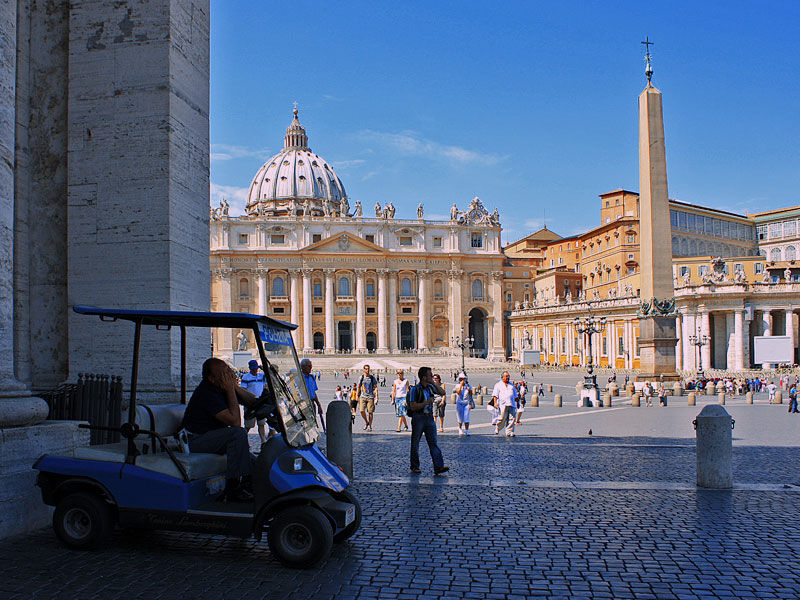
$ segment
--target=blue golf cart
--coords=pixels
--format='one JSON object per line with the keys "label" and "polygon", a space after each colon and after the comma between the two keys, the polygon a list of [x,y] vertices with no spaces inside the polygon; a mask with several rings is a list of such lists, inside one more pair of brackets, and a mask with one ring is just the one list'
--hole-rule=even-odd
{"label": "blue golf cart", "polygon": [[[318,449],[315,413],[300,370],[291,332],[297,326],[255,314],[105,309],[76,305],[75,312],[109,321],[131,321],[134,326],[133,360],[127,422],[118,427],[81,426],[120,432],[121,442],[79,448],[69,455],[44,455],[33,465],[39,472],[37,480],[45,503],[54,507],[53,526],[57,537],[70,548],[89,549],[101,546],[115,527],[197,532],[261,540],[265,532],[272,555],[288,566],[310,567],[328,556],[333,542],[351,537],[361,525],[361,505],[348,489],[349,478]],[[265,418],[279,433],[263,444],[252,468],[253,502],[223,502],[226,472],[225,455],[190,453],[179,431],[187,399],[186,330],[193,327],[243,329],[252,331],[266,376],[264,394],[245,412],[245,417]],[[142,327],[152,326],[161,330],[180,329],[181,344],[181,404],[145,405],[136,402]]]}

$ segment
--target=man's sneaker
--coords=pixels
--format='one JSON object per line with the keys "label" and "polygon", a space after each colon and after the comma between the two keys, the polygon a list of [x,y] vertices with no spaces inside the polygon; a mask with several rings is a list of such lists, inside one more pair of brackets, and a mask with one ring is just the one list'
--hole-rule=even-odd
{"label": "man's sneaker", "polygon": [[434,473],[438,475],[446,472],[449,471],[449,467],[447,466],[443,466],[434,470]]}
{"label": "man's sneaker", "polygon": [[411,468],[411,473],[418,474],[422,473],[420,472],[422,471],[418,468]]}

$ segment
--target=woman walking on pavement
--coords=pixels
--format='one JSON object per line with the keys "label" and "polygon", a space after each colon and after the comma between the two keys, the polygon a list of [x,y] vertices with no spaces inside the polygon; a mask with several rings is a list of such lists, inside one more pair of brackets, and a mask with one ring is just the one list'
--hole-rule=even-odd
{"label": "woman walking on pavement", "polygon": [[458,383],[454,389],[456,396],[456,403],[457,417],[459,428],[459,435],[469,435],[470,413],[471,409],[475,407],[472,392],[472,388],[468,382],[466,374],[462,372],[458,376]]}
{"label": "woman walking on pavement", "polygon": [[444,432],[444,421],[446,406],[446,400],[445,385],[441,382],[441,378],[439,374],[434,374],[433,379],[434,385],[440,387],[442,391],[442,395],[435,394],[433,401],[433,410],[434,422],[438,416],[439,422],[439,432]]}
{"label": "woman walking on pavement", "polygon": [[396,432],[401,432],[401,426],[403,427],[402,431],[408,431],[409,427],[406,419],[407,413],[407,399],[410,385],[408,380],[404,380],[404,370],[397,370],[397,378],[392,385],[391,399],[395,407],[396,416],[398,417],[398,422]]}

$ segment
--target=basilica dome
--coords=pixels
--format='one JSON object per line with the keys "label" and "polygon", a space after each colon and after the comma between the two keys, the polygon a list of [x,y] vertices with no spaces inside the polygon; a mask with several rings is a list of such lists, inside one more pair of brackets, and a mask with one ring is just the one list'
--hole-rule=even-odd
{"label": "basilica dome", "polygon": [[258,171],[250,185],[246,207],[247,214],[276,216],[287,215],[335,215],[346,214],[349,208],[345,189],[339,177],[327,162],[308,147],[308,138],[298,119],[298,112],[295,108],[293,119],[286,132],[283,149],[265,162]]}

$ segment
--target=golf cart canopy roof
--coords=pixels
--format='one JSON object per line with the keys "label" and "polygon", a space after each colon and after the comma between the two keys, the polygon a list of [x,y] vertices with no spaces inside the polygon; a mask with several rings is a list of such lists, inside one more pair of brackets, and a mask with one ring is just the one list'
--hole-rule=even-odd
{"label": "golf cart canopy roof", "polygon": [[198,327],[246,328],[251,329],[259,323],[274,326],[288,330],[297,329],[297,325],[271,318],[267,316],[245,313],[202,312],[186,311],[129,310],[125,309],[109,309],[80,305],[76,305],[72,309],[79,314],[100,316],[103,320],[114,320],[118,319],[139,322],[144,325]]}

